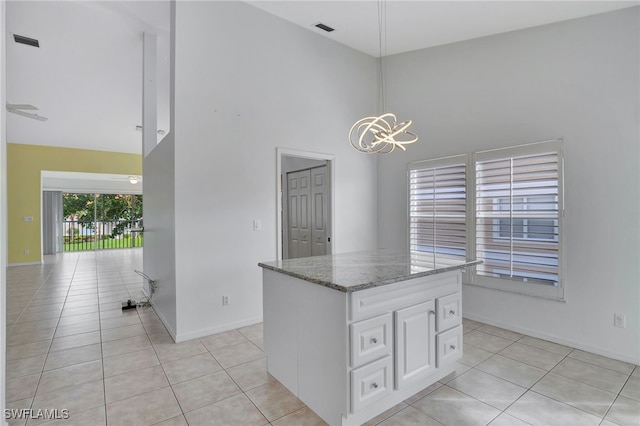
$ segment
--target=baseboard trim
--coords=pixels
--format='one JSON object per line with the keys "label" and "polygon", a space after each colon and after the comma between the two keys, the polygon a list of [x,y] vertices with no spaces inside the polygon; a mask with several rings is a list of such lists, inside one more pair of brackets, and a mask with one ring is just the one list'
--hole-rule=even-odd
{"label": "baseboard trim", "polygon": [[[169,325],[167,320],[166,319],[156,308],[155,304],[152,299],[151,303],[151,307],[165,327],[167,331],[170,335],[173,340],[177,343],[176,334],[175,330]],[[147,295],[143,288],[143,294]]]}
{"label": "baseboard trim", "polygon": [[15,263],[11,263],[7,264],[7,267],[22,266],[29,266],[40,265],[44,262],[40,261],[35,261],[37,262],[27,262]]}
{"label": "baseboard trim", "polygon": [[188,333],[181,333],[177,335],[175,341],[177,343],[197,338],[204,337],[214,334],[232,330],[239,328],[256,324],[262,322],[263,318],[261,317],[254,317],[247,319],[243,320],[225,324],[209,328],[199,330]]}
{"label": "baseboard trim", "polygon": [[567,346],[584,351],[636,365],[640,365],[640,359],[636,359],[604,350],[600,347],[595,347],[570,339],[563,338],[559,336],[524,327],[520,327],[486,318],[480,316],[464,314],[464,318],[512,331],[540,339]]}

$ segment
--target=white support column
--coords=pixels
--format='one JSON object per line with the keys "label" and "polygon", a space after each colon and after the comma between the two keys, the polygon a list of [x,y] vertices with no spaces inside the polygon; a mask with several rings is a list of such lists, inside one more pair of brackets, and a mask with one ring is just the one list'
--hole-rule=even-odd
{"label": "white support column", "polygon": [[157,51],[157,36],[149,33],[144,33],[143,38],[143,91],[142,95],[143,99],[143,113],[142,122],[143,156],[145,157],[154,149],[157,144],[157,92],[156,69],[157,65],[156,61]]}

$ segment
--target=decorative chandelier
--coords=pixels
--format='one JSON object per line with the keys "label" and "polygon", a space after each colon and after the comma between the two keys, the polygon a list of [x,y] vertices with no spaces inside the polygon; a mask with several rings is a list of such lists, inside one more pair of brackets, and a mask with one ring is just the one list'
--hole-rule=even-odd
{"label": "decorative chandelier", "polygon": [[[397,148],[406,150],[405,146],[417,141],[418,137],[407,130],[413,121],[409,120],[398,123],[395,113],[383,113],[383,115],[366,117],[359,120],[353,125],[349,133],[349,140],[354,149],[360,152],[384,154],[392,152]],[[386,56],[386,0],[378,0],[379,56],[378,60],[379,70],[379,105],[382,111],[386,111],[386,103],[384,85],[383,48],[384,43],[384,52]]]}

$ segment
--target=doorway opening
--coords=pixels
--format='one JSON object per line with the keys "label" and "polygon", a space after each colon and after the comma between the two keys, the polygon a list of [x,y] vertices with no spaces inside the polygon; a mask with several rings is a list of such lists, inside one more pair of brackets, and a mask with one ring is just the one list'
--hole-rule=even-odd
{"label": "doorway opening", "polygon": [[143,247],[143,219],[142,176],[50,171],[41,171],[42,192],[41,217],[41,247],[43,255],[51,255],[59,253],[108,249]]}
{"label": "doorway opening", "polygon": [[334,155],[277,148],[277,256],[277,260],[328,254],[333,252],[333,198],[334,188],[333,165]]}
{"label": "doorway opening", "polygon": [[141,231],[143,226],[143,217],[142,213],[143,199],[141,194],[62,193],[63,205],[63,231],[63,252],[93,250],[143,247],[143,235]]}

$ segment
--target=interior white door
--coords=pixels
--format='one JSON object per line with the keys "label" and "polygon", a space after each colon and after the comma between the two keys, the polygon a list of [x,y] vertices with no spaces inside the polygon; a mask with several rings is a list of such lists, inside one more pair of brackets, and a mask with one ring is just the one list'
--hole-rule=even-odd
{"label": "interior white door", "polygon": [[404,384],[418,379],[431,372],[435,367],[435,343],[434,339],[435,329],[435,304],[433,300],[399,310],[395,312],[396,366],[396,389],[401,389]]}
{"label": "interior white door", "polygon": [[288,231],[289,243],[289,254],[288,258],[306,257],[311,255],[311,247],[310,243],[311,233],[311,211],[310,170],[287,173],[288,197],[288,215],[289,227]]}
{"label": "interior white door", "polygon": [[288,232],[288,259],[328,254],[328,193],[329,186],[327,180],[327,165],[313,168],[287,173],[287,190],[288,204],[287,208]]}
{"label": "interior white door", "polygon": [[327,202],[328,198],[327,193],[327,166],[322,166],[310,169],[311,193],[311,198],[312,202],[311,209],[311,229],[312,255],[315,256],[327,254],[327,219],[328,209]]}

